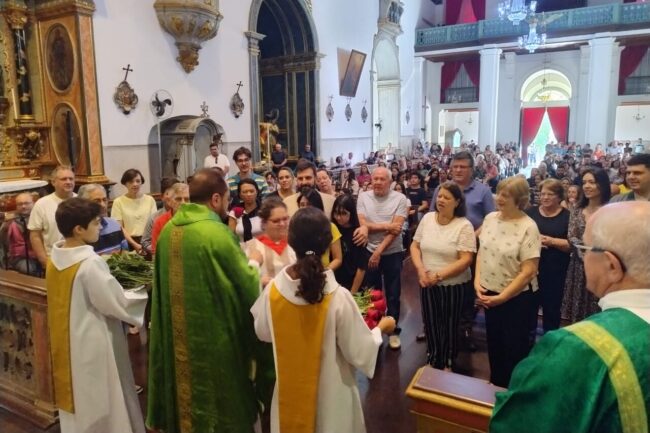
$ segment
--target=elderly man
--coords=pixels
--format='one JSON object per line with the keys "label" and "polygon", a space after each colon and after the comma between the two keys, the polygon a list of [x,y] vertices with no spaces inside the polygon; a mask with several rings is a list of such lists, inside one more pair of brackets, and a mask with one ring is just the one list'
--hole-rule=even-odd
{"label": "elderly man", "polygon": [[86,184],[79,188],[78,196],[99,204],[101,208],[101,226],[98,241],[93,246],[94,251],[100,255],[108,255],[128,251],[128,244],[123,233],[121,225],[115,220],[108,217],[108,202],[105,189],[101,185],[95,184]]}
{"label": "elderly man", "polygon": [[59,204],[65,200],[75,196],[74,190],[75,182],[75,175],[71,168],[66,166],[58,166],[51,172],[51,182],[54,188],[54,192],[38,200],[34,206],[31,215],[28,226],[32,246],[41,265],[45,269],[47,262],[47,258],[50,254],[53,244],[63,238],[58,230],[55,218],[55,214]]}
{"label": "elderly man", "polygon": [[[398,323],[400,311],[401,279],[403,252],[402,227],[408,215],[408,207],[407,200],[405,195],[390,189],[391,175],[386,167],[378,167],[372,173],[372,190],[360,193],[358,198],[357,209],[360,225],[368,234],[368,241],[367,248],[371,255],[366,276],[366,281],[369,286],[375,288],[383,288],[386,295],[388,309],[387,314],[393,317]],[[394,334],[389,337],[389,346],[396,350],[401,347],[400,328],[396,327]]]}
{"label": "elderly man", "polygon": [[170,210],[164,213],[154,220],[152,231],[152,237],[151,250],[153,254],[155,254],[158,237],[164,227],[171,219],[181,205],[190,201],[189,188],[187,184],[181,183],[177,183],[172,186],[169,204],[170,202]]}
{"label": "elderly man", "polygon": [[583,239],[585,244],[575,245],[584,262],[587,288],[600,299],[599,304],[603,311],[578,323],[546,334],[535,347],[529,356],[518,365],[514,372],[507,392],[498,393],[490,428],[492,433],[533,431],[540,432],[649,432],[648,414],[650,403],[650,269],[647,253],[650,249],[650,202],[635,201],[618,203],[602,207],[588,220]]}
{"label": "elderly man", "polygon": [[31,245],[29,232],[27,228],[29,220],[34,204],[33,196],[29,193],[22,193],[15,196],[16,212],[16,218],[5,223],[2,230],[4,236],[6,232],[6,251],[8,262],[8,268],[26,274],[34,276],[42,276],[43,270]]}
{"label": "elderly man", "polygon": [[646,201],[650,201],[650,154],[636,154],[627,161],[626,176],[626,180],[628,185],[632,191],[625,194],[619,194],[612,199],[612,202],[631,201],[635,200]]}

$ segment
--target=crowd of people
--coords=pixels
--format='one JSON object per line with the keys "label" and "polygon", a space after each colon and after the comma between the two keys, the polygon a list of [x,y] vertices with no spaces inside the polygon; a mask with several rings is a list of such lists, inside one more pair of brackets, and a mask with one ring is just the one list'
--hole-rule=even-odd
{"label": "crowd of people", "polygon": [[[363,161],[340,157],[338,172],[303,157],[292,170],[276,148],[273,170],[261,176],[253,171],[251,151],[243,147],[234,151],[235,174],[214,149],[188,183],[163,178],[161,188],[163,207],[157,211],[153,197],[142,193],[143,173],[129,168],[120,179],[127,192],[113,201],[109,218],[105,188],[86,184],[74,193],[74,171],[58,166],[52,173],[53,193],[34,202],[28,193],[17,196],[17,218],[5,224],[9,267],[22,272],[46,276],[48,288],[67,287],[52,293],[54,303],[84,293],[83,302],[58,312],[75,322],[74,344],[89,344],[83,331],[104,333],[117,364],[108,367],[107,381],[126,375],[110,402],[77,401],[91,393],[89,378],[75,373],[70,382],[54,383],[57,393],[64,387],[67,403],[59,405],[63,431],[88,428],[93,421],[103,425],[102,431],[145,431],[139,409],[133,406],[135,387],[122,344],[120,321],[131,324],[134,332],[145,323],[142,294],[114,289],[116,282],[92,253],[109,254],[129,250],[153,260],[155,273],[151,302],[147,427],[167,431],[248,431],[255,424],[260,407],[270,407],[271,431],[364,431],[363,415],[354,378],[355,368],[372,378],[382,333],[387,334],[389,348],[399,351],[401,280],[404,257],[410,255],[420,288],[423,326],[428,365],[451,372],[462,346],[472,349],[472,328],[478,308],[484,309],[491,383],[504,387],[515,384],[508,398],[498,403],[499,424],[526,385],[522,370],[534,368],[533,361],[522,362],[536,345],[539,307],[543,312],[543,333],[559,329],[563,321],[576,323],[614,305],[597,301],[608,293],[591,281],[586,259],[587,252],[610,252],[620,280],[637,277],[635,289],[645,288],[647,269],[593,223],[596,216],[611,222],[609,202],[650,201],[650,153],[633,154],[622,145],[598,146],[548,145],[543,160],[525,176],[519,149],[512,143],[482,148],[470,142],[453,151],[450,147],[416,145],[411,155],[388,160],[384,152],[372,153]],[[351,294],[371,288],[383,290],[387,305],[386,317],[371,331],[363,321]],[[84,371],[84,355],[70,342],[56,350],[72,352],[70,363],[55,363],[54,369]],[[84,309],[93,312],[93,321],[80,323]],[[114,403],[126,409],[116,417],[109,415]],[[59,339],[65,330],[56,324],[50,331]],[[632,208],[640,215],[650,216],[646,208]],[[87,414],[93,402],[98,421]],[[534,352],[538,359],[548,345]]]}

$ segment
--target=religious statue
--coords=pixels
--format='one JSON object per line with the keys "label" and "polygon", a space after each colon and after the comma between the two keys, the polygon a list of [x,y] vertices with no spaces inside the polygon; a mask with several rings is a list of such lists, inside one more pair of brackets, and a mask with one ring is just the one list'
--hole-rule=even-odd
{"label": "religious statue", "polygon": [[275,108],[265,115],[265,121],[259,124],[260,140],[261,158],[262,160],[269,159],[273,147],[277,142],[277,137],[279,134],[279,128],[277,125],[277,121],[279,117],[279,110]]}

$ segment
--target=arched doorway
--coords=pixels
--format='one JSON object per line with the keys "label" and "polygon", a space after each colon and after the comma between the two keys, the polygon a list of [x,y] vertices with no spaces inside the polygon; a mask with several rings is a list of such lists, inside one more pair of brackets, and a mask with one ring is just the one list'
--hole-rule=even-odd
{"label": "arched doorway", "polygon": [[545,68],[530,75],[523,84],[521,91],[521,107],[520,134],[521,154],[524,167],[536,164],[543,158],[547,143],[566,143],[568,139],[570,100],[572,95],[572,87],[570,81],[562,72],[552,69]]}
{"label": "arched doorway", "polygon": [[267,115],[277,111],[276,123],[279,131],[277,138],[290,155],[296,157],[305,144],[310,144],[315,153],[318,153],[319,121],[317,110],[319,99],[318,69],[320,68],[317,37],[314,23],[310,12],[302,0],[253,0],[249,20],[249,30],[246,34],[249,40],[252,120],[251,126],[254,160],[259,161],[264,145],[260,146],[260,123],[269,120]]}
{"label": "arched doorway", "polygon": [[401,86],[399,64],[399,55],[398,48],[394,40],[380,33],[376,38],[375,46],[373,52],[373,125],[373,150],[385,149],[389,146],[394,149],[399,148],[400,126]]}

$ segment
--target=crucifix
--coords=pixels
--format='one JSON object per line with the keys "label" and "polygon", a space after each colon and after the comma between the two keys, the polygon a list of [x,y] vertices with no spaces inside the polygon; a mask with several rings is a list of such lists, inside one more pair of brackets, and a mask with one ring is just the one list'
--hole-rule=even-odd
{"label": "crucifix", "polygon": [[235,93],[239,93],[240,88],[243,87],[243,84],[241,80],[240,82],[236,84],[237,88],[237,92]]}
{"label": "crucifix", "polygon": [[206,118],[210,116],[207,114],[209,106],[207,105],[205,101],[204,100],[202,104],[200,107],[202,112],[201,117]]}
{"label": "crucifix", "polygon": [[133,72],[134,70],[130,68],[130,64],[128,64],[126,68],[122,68],[122,70],[126,71],[125,74],[124,80],[122,81],[127,81],[128,74],[129,72]]}

